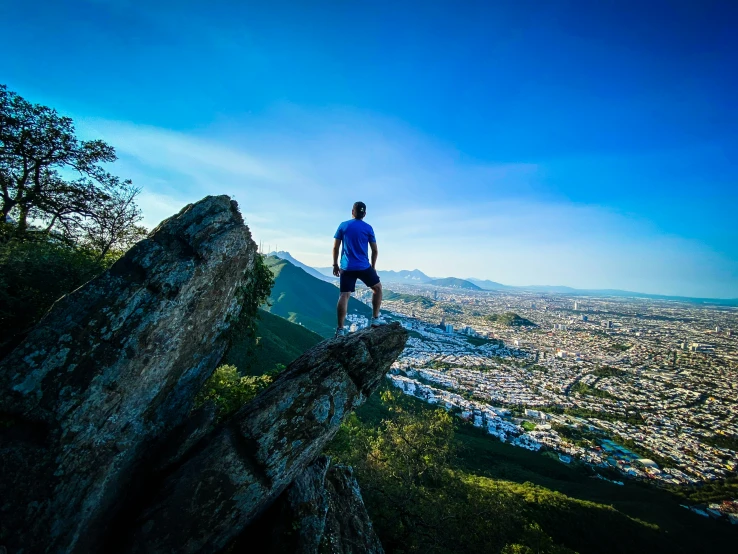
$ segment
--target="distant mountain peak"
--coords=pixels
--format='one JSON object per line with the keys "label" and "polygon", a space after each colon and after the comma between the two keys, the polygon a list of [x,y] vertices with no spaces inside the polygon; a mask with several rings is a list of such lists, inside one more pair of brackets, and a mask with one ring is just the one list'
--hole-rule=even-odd
{"label": "distant mountain peak", "polygon": [[387,282],[392,282],[424,284],[430,282],[432,279],[421,271],[417,269],[407,270],[393,271],[395,270],[378,271],[380,278]]}

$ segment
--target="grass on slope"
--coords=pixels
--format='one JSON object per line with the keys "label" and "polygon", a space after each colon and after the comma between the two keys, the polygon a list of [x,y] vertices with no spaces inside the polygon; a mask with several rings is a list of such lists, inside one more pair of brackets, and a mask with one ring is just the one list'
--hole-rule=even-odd
{"label": "grass on slope", "polygon": [[[724,523],[702,518],[680,507],[678,498],[667,491],[642,483],[627,481],[621,486],[591,477],[588,469],[581,465],[566,465],[543,453],[532,452],[500,442],[483,431],[459,420],[455,420],[455,437],[458,442],[458,454],[453,469],[465,475],[465,479],[482,487],[499,487],[524,499],[529,514],[555,541],[583,554],[649,552],[657,553],[706,552],[709,546],[727,551],[732,549],[738,536],[737,530]],[[377,425],[383,419],[392,419],[392,414],[381,401],[377,391],[356,413],[366,424]],[[435,408],[413,398],[420,410],[431,410]]]}
{"label": "grass on slope", "polygon": [[242,375],[260,375],[275,368],[277,364],[287,365],[306,351],[322,341],[323,337],[301,326],[263,310],[259,310],[259,319],[256,333],[257,343],[252,355],[249,347],[253,341],[246,338],[234,341],[225,356],[222,363],[235,365]]}
{"label": "grass on slope", "polygon": [[[288,262],[274,256],[270,256],[264,261],[275,276],[275,282],[269,300],[269,306],[264,306],[265,310],[299,324],[326,338],[334,336],[336,325],[336,307],[339,291],[335,286],[312,276]],[[352,297],[349,301],[348,313],[371,317],[371,308]]]}

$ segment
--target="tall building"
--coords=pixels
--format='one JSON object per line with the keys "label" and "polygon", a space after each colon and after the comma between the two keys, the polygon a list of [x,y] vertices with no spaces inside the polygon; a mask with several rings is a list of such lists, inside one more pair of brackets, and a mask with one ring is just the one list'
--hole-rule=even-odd
{"label": "tall building", "polygon": [[574,309],[575,311],[579,309],[578,301],[577,303],[575,300],[574,305]]}
{"label": "tall building", "polygon": [[445,324],[445,329],[446,333],[450,333],[449,334],[453,333],[453,325],[451,324],[447,324],[446,326]]}

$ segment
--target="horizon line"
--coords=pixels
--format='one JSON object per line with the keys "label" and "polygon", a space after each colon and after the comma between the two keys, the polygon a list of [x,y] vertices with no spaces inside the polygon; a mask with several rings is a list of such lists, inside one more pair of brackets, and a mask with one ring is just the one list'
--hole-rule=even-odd
{"label": "horizon line", "polygon": [[[463,278],[454,276],[438,277],[429,275],[419,268],[410,270],[404,269],[397,270],[393,269],[379,269],[378,272],[392,272],[397,273],[418,271],[430,279],[435,280],[446,279],[451,278],[463,280],[475,284],[470,280],[486,281],[493,282],[505,287],[520,289],[528,289],[536,287],[559,288],[566,288],[572,291],[580,292],[603,293],[609,291],[627,294],[662,297],[665,299],[678,299],[712,301],[723,301],[738,302],[738,297],[703,297],[632,291],[624,289],[608,288],[578,288],[565,285],[543,285],[539,284],[519,285],[510,285],[489,279],[482,279],[475,277],[467,277]],[[321,273],[320,269],[330,269],[329,266],[322,267],[312,266],[301,261],[294,257],[289,251],[283,250],[273,250],[264,255],[273,255],[281,252],[289,255],[300,263]],[[542,293],[555,294],[564,294],[563,292],[547,291],[533,291]],[[490,292],[495,290],[482,288],[483,291]],[[429,283],[408,283],[422,285]]]}

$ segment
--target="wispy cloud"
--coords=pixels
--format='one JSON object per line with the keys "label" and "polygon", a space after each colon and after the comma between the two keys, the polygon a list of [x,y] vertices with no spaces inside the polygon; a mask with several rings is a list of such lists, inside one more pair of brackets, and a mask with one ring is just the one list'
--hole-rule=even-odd
{"label": "wispy cloud", "polygon": [[395,122],[342,110],[308,114],[289,106],[265,118],[232,123],[226,126],[185,133],[115,121],[82,120],[82,132],[103,138],[115,146],[121,158],[114,171],[133,178],[145,190],[139,199],[149,227],[205,194],[230,194],[238,201],[257,241],[287,250],[310,265],[329,265],[332,234],[340,221],[348,218],[352,202],[362,198],[369,206],[367,219],[375,226],[380,246],[380,266],[393,269],[418,268],[435,275],[476,276],[513,284],[559,284],[596,288],[618,288],[678,294],[736,296],[737,265],[697,242],[662,234],[651,222],[596,205],[578,204],[554,194],[545,187],[545,166],[514,162],[489,163],[468,159],[448,145],[440,144]]}

